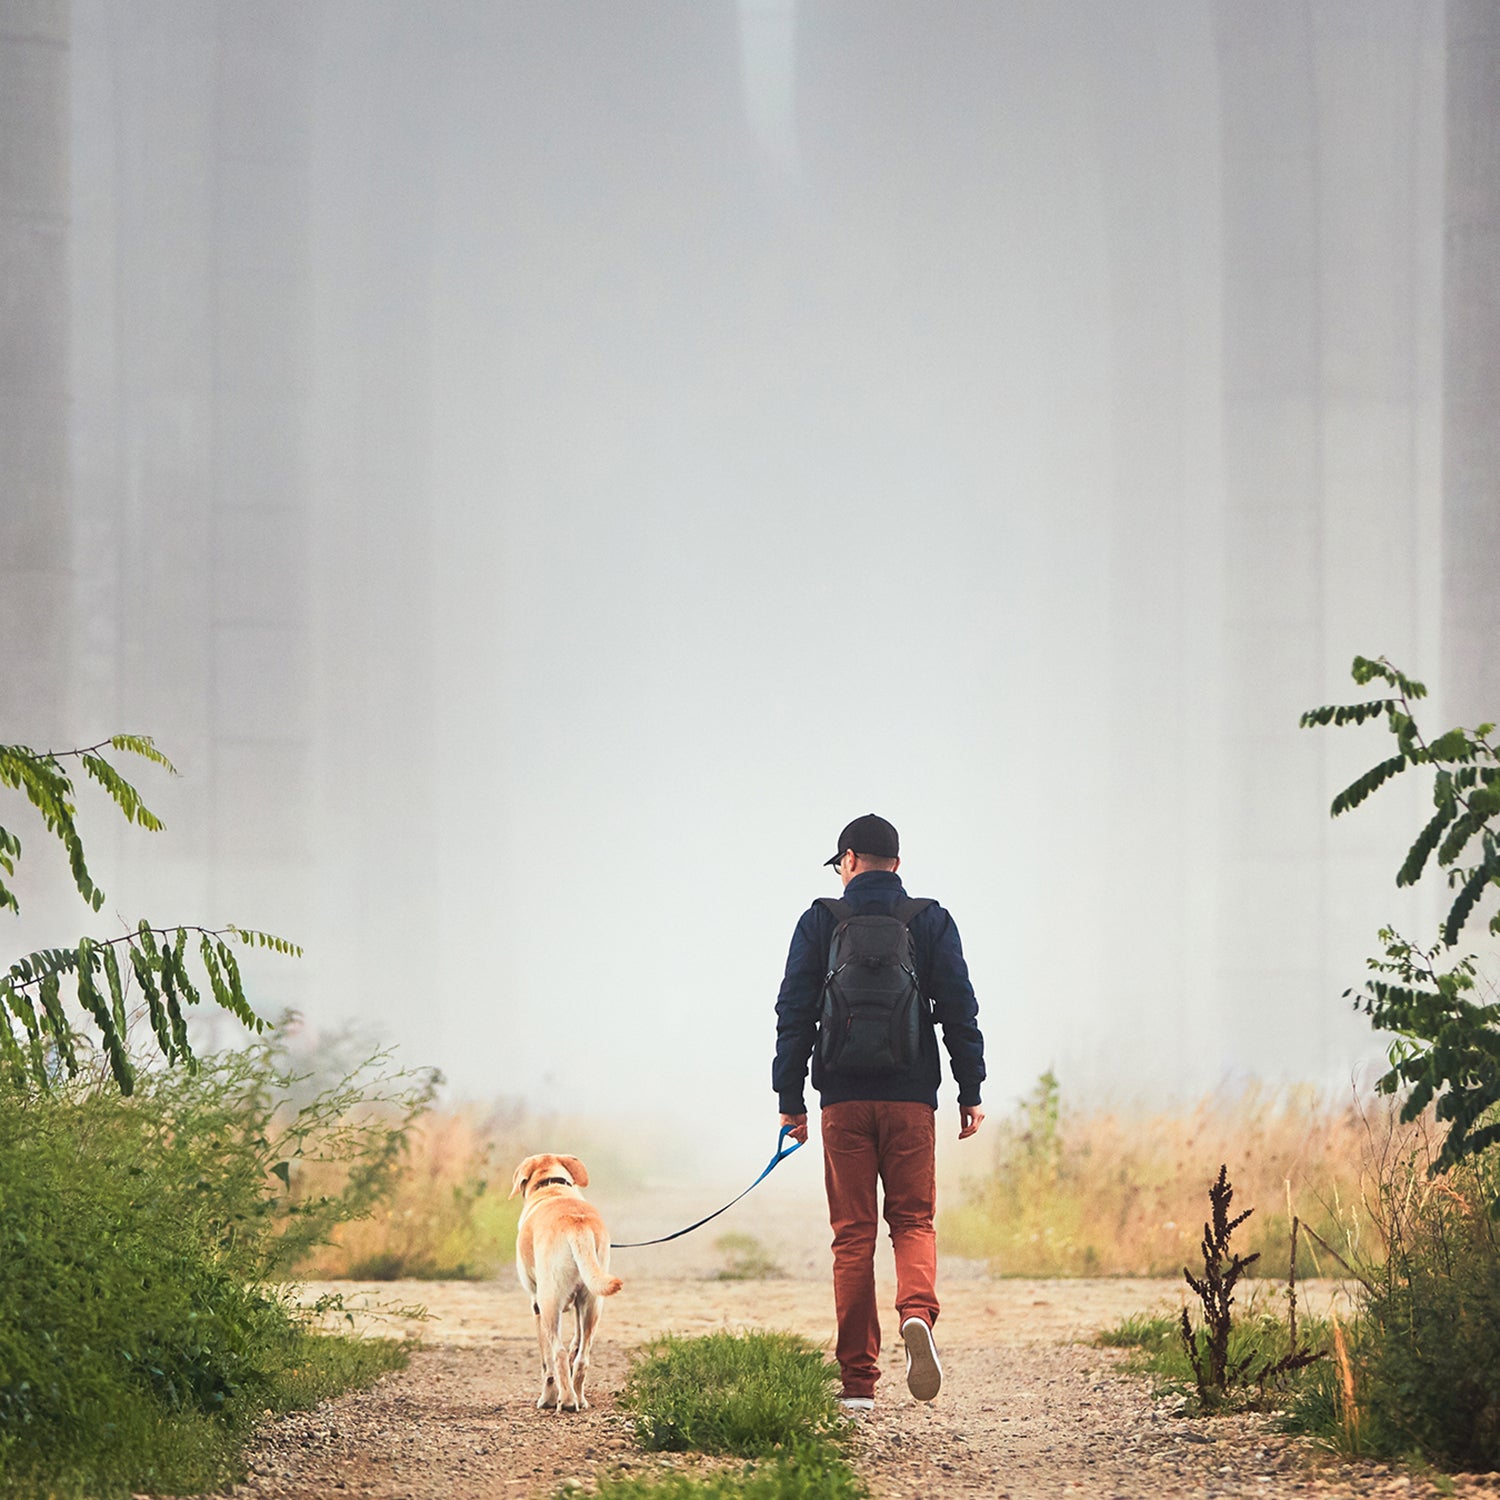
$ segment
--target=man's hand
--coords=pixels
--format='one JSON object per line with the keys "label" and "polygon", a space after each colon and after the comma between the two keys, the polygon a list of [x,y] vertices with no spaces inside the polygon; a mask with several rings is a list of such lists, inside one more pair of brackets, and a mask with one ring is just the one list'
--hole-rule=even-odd
{"label": "man's hand", "polygon": [[790,1127],[790,1136],[800,1144],[805,1144],[807,1140],[807,1122],[808,1118],[806,1114],[789,1115],[784,1113],[779,1116],[779,1122],[782,1127]]}
{"label": "man's hand", "polygon": [[967,1106],[959,1105],[960,1123],[959,1140],[965,1139],[975,1134],[985,1117],[982,1109],[977,1106]]}

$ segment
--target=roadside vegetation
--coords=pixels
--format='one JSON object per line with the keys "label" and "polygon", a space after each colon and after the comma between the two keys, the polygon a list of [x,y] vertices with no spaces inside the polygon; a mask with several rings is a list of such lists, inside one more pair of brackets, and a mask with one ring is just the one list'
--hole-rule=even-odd
{"label": "roadside vegetation", "polygon": [[[1183,1266],[1184,1280],[1197,1299],[1197,1317],[1185,1305],[1178,1316],[1136,1316],[1098,1335],[1099,1344],[1134,1351],[1126,1367],[1158,1377],[1158,1394],[1177,1393],[1195,1414],[1284,1405],[1312,1367],[1329,1356],[1333,1326],[1328,1320],[1299,1319],[1294,1269],[1289,1269],[1280,1315],[1267,1310],[1268,1301],[1251,1294],[1238,1317],[1234,1311],[1243,1278],[1259,1258],[1256,1252],[1245,1254],[1233,1244],[1234,1236],[1256,1212],[1252,1207],[1231,1214],[1235,1191],[1223,1164],[1208,1190],[1209,1214],[1204,1222],[1197,1268]],[[1294,1218],[1288,1262],[1293,1267],[1300,1223]]]}
{"label": "roadside vegetation", "polygon": [[[296,1072],[290,1065],[293,1027],[269,1028],[248,1006],[235,947],[296,953],[285,940],[231,926],[215,929],[141,922],[114,934],[18,956],[0,975],[0,1366],[0,1497],[99,1497],[200,1492],[238,1477],[243,1442],[264,1418],[366,1383],[406,1360],[402,1344],[319,1334],[282,1287],[289,1269],[340,1220],[367,1212],[392,1182],[411,1125],[430,1102],[435,1079],[391,1073],[378,1058],[331,1077]],[[62,845],[77,894],[93,913],[106,899],[91,877],[76,820],[71,766],[98,784],[128,821],[154,832],[162,827],[109,757],[131,753],[168,772],[171,765],[147,739],[119,736],[86,750],[54,752],[0,745],[0,787],[17,794],[0,811],[14,807]],[[200,1057],[191,1043],[189,1013],[199,1004],[214,1004],[243,1022],[251,1038],[242,1049]],[[12,827],[0,827],[0,911],[20,912],[22,840]],[[294,1193],[293,1178],[314,1160],[332,1174],[321,1191]]]}
{"label": "roadside vegetation", "polygon": [[663,1337],[638,1352],[619,1403],[631,1418],[637,1442],[647,1451],[701,1454],[711,1461],[695,1472],[678,1471],[650,1478],[614,1473],[598,1476],[593,1492],[603,1500],[868,1500],[869,1489],[847,1462],[849,1427],[841,1421],[837,1398],[838,1372],[821,1351],[796,1335],[775,1332],[725,1333],[695,1338]]}
{"label": "roadside vegetation", "polygon": [[1448,909],[1430,948],[1383,928],[1380,955],[1369,960],[1370,978],[1352,998],[1377,1030],[1391,1037],[1390,1067],[1376,1087],[1399,1103],[1403,1123],[1433,1122],[1432,1131],[1395,1145],[1372,1164],[1370,1201],[1382,1251],[1359,1267],[1363,1290],[1360,1315],[1346,1337],[1337,1329],[1335,1369],[1298,1408],[1298,1419],[1351,1453],[1416,1453],[1445,1467],[1500,1468],[1500,1249],[1495,1228],[1500,1199],[1500,998],[1479,957],[1459,951],[1464,938],[1500,937],[1500,751],[1492,722],[1428,737],[1415,716],[1426,689],[1383,659],[1355,658],[1351,675],[1378,696],[1312,710],[1301,721],[1310,728],[1384,723],[1393,751],[1333,799],[1332,815],[1349,813],[1397,776],[1416,774],[1430,787],[1432,809],[1395,874],[1398,886],[1413,886],[1434,873],[1448,888]]}
{"label": "roadside vegetation", "polygon": [[1303,1384],[1291,1408],[1290,1423],[1353,1456],[1413,1456],[1448,1469],[1486,1471],[1500,1467],[1500,1252],[1494,1207],[1500,1187],[1494,1151],[1431,1175],[1441,1150],[1433,1141],[1379,1162],[1376,1183],[1383,1256],[1355,1266],[1362,1280],[1358,1316],[1345,1328],[1333,1329],[1332,1358]]}
{"label": "roadside vegetation", "polygon": [[[485,1110],[466,1104],[426,1107],[403,1132],[401,1152],[380,1199],[357,1217],[339,1222],[295,1264],[296,1275],[309,1280],[480,1280],[513,1272],[516,1229],[523,1200],[508,1197],[515,1165],[524,1157],[562,1141],[589,1162],[593,1175],[616,1184],[636,1182],[650,1154],[642,1144],[622,1145],[619,1131],[597,1121],[542,1116],[512,1102],[500,1102]],[[291,1180],[294,1194],[309,1200],[339,1188],[342,1168],[336,1163],[311,1161],[299,1164]],[[324,1073],[344,1068],[373,1048],[356,1037],[325,1038],[309,1056],[311,1064]],[[741,1276],[765,1274],[748,1251],[736,1256],[723,1246],[731,1269],[746,1263]]]}
{"label": "roadside vegetation", "polygon": [[[405,1363],[404,1345],[316,1334],[282,1287],[285,1257],[373,1186],[356,1180],[350,1196],[291,1214],[277,1166],[287,1142],[275,1121],[278,1075],[270,1047],[204,1058],[195,1074],[138,1071],[134,1097],[91,1079],[36,1097],[0,1096],[0,1331],[0,1495],[119,1496],[142,1492],[192,1493],[221,1485],[238,1475],[240,1448],[263,1416],[306,1406]],[[372,1139],[366,1166],[387,1143]]]}
{"label": "roadside vegetation", "polygon": [[[1481,956],[1458,951],[1466,932],[1500,937],[1500,752],[1493,723],[1426,737],[1414,714],[1427,689],[1384,660],[1354,659],[1353,678],[1380,696],[1312,710],[1303,716],[1304,727],[1343,727],[1383,721],[1394,742],[1392,752],[1337,795],[1333,816],[1353,811],[1396,776],[1428,774],[1433,808],[1395,875],[1398,886],[1414,886],[1436,868],[1450,893],[1447,912],[1430,947],[1383,928],[1365,985],[1346,994],[1390,1040],[1390,1066],[1375,1087],[1392,1105],[1393,1117],[1367,1135],[1357,1196],[1360,1212],[1342,1243],[1344,1270],[1359,1286],[1356,1315],[1346,1324],[1302,1328],[1302,1337],[1321,1357],[1285,1371],[1287,1424],[1351,1455],[1403,1457],[1453,1470],[1490,1471],[1500,1466],[1500,1006],[1500,993]],[[1176,1347],[1163,1320],[1137,1319],[1108,1332],[1103,1340],[1135,1349],[1135,1363],[1186,1389],[1183,1364],[1191,1365],[1200,1409],[1213,1409],[1186,1314]],[[1281,1343],[1296,1357],[1299,1337],[1265,1317],[1233,1320],[1220,1302],[1229,1370],[1245,1375]],[[1204,1296],[1206,1340],[1213,1331],[1212,1296]],[[1219,1224],[1203,1238],[1206,1266]],[[1206,1280],[1187,1274],[1196,1291]]]}
{"label": "roadside vegetation", "polygon": [[[1351,1249],[1344,1275],[1356,1291],[1355,1313],[1345,1321],[1298,1316],[1287,1285],[1264,1280],[1240,1284],[1242,1299],[1231,1319],[1224,1308],[1217,1383],[1205,1380],[1215,1329],[1205,1307],[1192,1317],[1136,1316],[1100,1333],[1098,1343],[1131,1351],[1124,1368],[1154,1377],[1159,1395],[1179,1398],[1196,1415],[1251,1408],[1280,1410],[1286,1430],[1308,1434],[1350,1457],[1402,1458],[1455,1471],[1488,1471],[1500,1464],[1500,1233],[1492,1206],[1500,1195],[1494,1154],[1431,1174],[1440,1152],[1435,1130],[1418,1126],[1370,1154],[1366,1189],[1373,1230],[1363,1251]],[[1201,1282],[1203,1271],[1184,1266]]]}
{"label": "roadside vegetation", "polygon": [[[336,1224],[323,1242],[314,1246],[296,1263],[297,1274],[310,1280],[476,1280],[494,1275],[512,1262],[520,1201],[507,1199],[510,1171],[523,1154],[520,1115],[500,1109],[484,1115],[470,1108],[428,1110],[407,1131],[401,1160],[383,1197],[361,1216]],[[312,1198],[337,1188],[339,1171],[337,1163],[310,1163],[294,1182],[298,1194]]]}

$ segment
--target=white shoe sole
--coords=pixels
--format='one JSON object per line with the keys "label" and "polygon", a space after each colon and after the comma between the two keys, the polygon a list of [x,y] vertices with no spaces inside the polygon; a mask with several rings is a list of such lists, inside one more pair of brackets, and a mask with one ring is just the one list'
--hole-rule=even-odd
{"label": "white shoe sole", "polygon": [[915,1399],[926,1402],[934,1399],[941,1389],[942,1372],[931,1330],[921,1318],[913,1317],[903,1321],[900,1331],[907,1353],[907,1383],[910,1392]]}

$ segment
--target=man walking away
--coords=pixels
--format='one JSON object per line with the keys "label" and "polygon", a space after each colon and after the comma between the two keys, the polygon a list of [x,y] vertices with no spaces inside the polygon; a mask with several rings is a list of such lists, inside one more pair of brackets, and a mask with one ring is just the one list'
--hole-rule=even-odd
{"label": "man walking away", "polygon": [[943,1378],[932,1331],[937,1319],[935,1213],[935,1119],[941,1074],[936,1031],[940,1028],[958,1090],[961,1140],[974,1134],[983,1119],[979,1092],[986,1073],[976,1003],[956,926],[937,902],[908,898],[900,880],[898,831],[882,817],[870,813],[846,825],[832,860],[844,887],[843,898],[816,900],[796,925],[776,1006],[777,1043],[772,1080],[784,1124],[799,1142],[808,1137],[804,1085],[811,1060],[811,1083],[820,1094],[826,1189],[833,1237],[833,1273],[843,1405],[853,1415],[873,1408],[881,1342],[874,1273],[878,1180],[895,1255],[897,1311],[906,1354],[908,1388],[917,1400],[933,1400]]}

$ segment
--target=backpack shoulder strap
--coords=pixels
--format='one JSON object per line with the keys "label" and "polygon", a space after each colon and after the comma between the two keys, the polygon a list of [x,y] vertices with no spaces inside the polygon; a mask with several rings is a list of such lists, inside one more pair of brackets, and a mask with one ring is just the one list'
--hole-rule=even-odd
{"label": "backpack shoulder strap", "polygon": [[908,926],[923,911],[935,904],[933,898],[919,898],[905,897],[897,900],[892,912],[903,924]]}
{"label": "backpack shoulder strap", "polygon": [[823,907],[837,922],[841,922],[854,914],[853,909],[847,901],[837,898],[816,898],[814,904]]}

